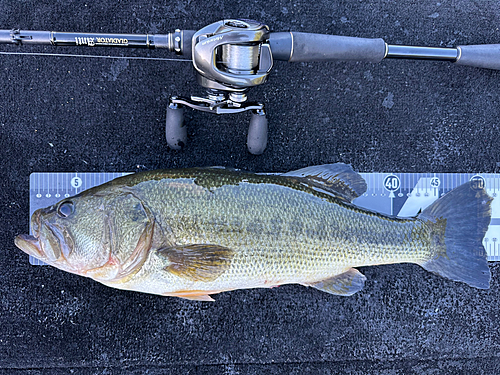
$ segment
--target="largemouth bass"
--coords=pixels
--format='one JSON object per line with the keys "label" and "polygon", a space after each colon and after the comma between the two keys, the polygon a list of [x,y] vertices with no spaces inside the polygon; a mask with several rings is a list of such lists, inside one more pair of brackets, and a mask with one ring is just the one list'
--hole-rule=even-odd
{"label": "largemouth bass", "polygon": [[37,210],[31,218],[32,235],[18,235],[14,243],[25,252],[57,268],[94,279],[106,285],[116,288],[204,301],[212,300],[210,295],[225,291],[248,288],[265,288],[294,283],[312,287],[336,295],[351,295],[362,289],[366,278],[354,267],[396,263],[415,263],[436,274],[482,289],[489,288],[490,274],[482,241],[490,222],[492,200],[484,190],[468,183],[446,194],[414,218],[401,218],[388,216],[356,207],[351,201],[366,191],[366,182],[346,164],[332,164],[306,168],[278,175],[263,175],[219,168],[200,168],[146,172],[125,176],[85,191],[45,209]]}

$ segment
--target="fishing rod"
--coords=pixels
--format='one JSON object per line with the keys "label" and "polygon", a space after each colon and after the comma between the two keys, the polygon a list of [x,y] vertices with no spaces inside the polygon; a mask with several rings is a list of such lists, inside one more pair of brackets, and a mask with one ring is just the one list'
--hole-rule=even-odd
{"label": "fishing rod", "polygon": [[268,25],[252,20],[227,19],[213,23],[198,30],[179,30],[166,34],[124,34],[57,32],[49,31],[0,30],[0,44],[69,46],[84,47],[123,47],[130,48],[167,49],[177,55],[191,58],[196,72],[197,81],[206,91],[206,95],[185,97],[175,96],[170,97],[166,115],[166,139],[170,149],[183,149],[187,141],[187,131],[184,121],[184,108],[188,107],[196,110],[217,114],[232,114],[250,111],[251,115],[247,139],[248,151],[253,154],[262,154],[266,148],[268,136],[268,124],[264,104],[260,102],[248,102],[247,92],[253,87],[265,83],[272,69],[274,60],[293,62],[360,61],[377,63],[385,59],[413,59],[447,61],[460,65],[500,70],[500,44],[471,45],[452,47],[432,47],[397,45],[387,44],[382,38],[364,38],[297,32],[270,32]]}

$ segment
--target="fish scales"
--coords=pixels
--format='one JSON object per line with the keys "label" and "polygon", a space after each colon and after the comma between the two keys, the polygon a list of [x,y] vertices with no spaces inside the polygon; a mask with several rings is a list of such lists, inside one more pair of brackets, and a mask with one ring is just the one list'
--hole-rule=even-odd
{"label": "fish scales", "polygon": [[[228,178],[225,184],[220,182],[201,187],[196,182],[196,178],[171,178],[166,175],[164,179],[139,183],[135,188],[139,197],[149,204],[162,226],[171,227],[174,237],[171,241],[179,244],[202,243],[215,243],[235,250],[235,255],[228,270],[215,282],[201,285],[191,282],[184,286],[214,290],[238,283],[259,283],[263,285],[318,280],[352,266],[418,261],[429,258],[430,245],[413,237],[423,225],[415,219],[404,220],[384,217],[351,205],[341,204],[334,198],[301,185],[284,183],[272,176],[251,176],[242,176],[237,180]],[[222,175],[218,170],[211,176],[211,171],[205,171],[206,180]]]}
{"label": "fish scales", "polygon": [[209,295],[229,290],[297,283],[337,295],[351,295],[362,289],[366,278],[353,267],[407,262],[415,263],[436,274],[482,289],[489,288],[490,274],[482,241],[491,218],[491,199],[484,190],[468,183],[450,192],[413,218],[397,218],[358,208],[351,201],[366,191],[366,182],[349,166],[340,163],[305,168],[280,175],[264,175],[219,168],[199,168],[146,172],[122,177],[63,200],[55,205],[35,212],[32,218],[33,235],[18,235],[15,240],[17,247],[41,260],[64,270],[92,278],[106,285],[117,288],[206,301],[212,300]]}

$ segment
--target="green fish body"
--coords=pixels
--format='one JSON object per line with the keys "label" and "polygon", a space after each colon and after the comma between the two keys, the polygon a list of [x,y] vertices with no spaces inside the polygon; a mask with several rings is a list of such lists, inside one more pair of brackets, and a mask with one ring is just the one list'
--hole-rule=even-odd
{"label": "green fish body", "polygon": [[366,191],[366,182],[346,164],[334,164],[306,168],[280,175],[262,175],[218,168],[201,168],[148,172],[125,176],[91,189],[34,214],[32,220],[34,236],[20,235],[15,242],[20,248],[43,261],[70,272],[90,277],[107,285],[122,289],[201,300],[211,300],[210,294],[238,289],[274,286],[295,283],[313,287],[336,295],[350,295],[363,288],[365,277],[353,267],[398,263],[416,263],[431,271],[478,288],[488,288],[490,276],[482,241],[490,221],[490,198],[484,190],[478,190],[467,184],[447,194],[415,218],[400,218],[387,216],[356,207],[351,201]]}

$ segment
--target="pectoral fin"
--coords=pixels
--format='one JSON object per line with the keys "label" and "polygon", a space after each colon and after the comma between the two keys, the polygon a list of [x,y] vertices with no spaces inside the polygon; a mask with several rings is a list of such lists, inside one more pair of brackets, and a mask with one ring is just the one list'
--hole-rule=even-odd
{"label": "pectoral fin", "polygon": [[159,255],[167,259],[169,263],[164,269],[169,272],[181,277],[194,281],[202,281],[206,282],[215,280],[229,268],[234,254],[234,250],[217,245],[205,244],[194,244],[192,245],[186,245],[163,248],[157,251]]}
{"label": "pectoral fin", "polygon": [[328,293],[336,295],[350,296],[359,291],[363,288],[365,283],[366,277],[357,270],[353,268],[351,268],[343,273],[327,279],[318,282],[305,284],[303,285],[309,286]]}

